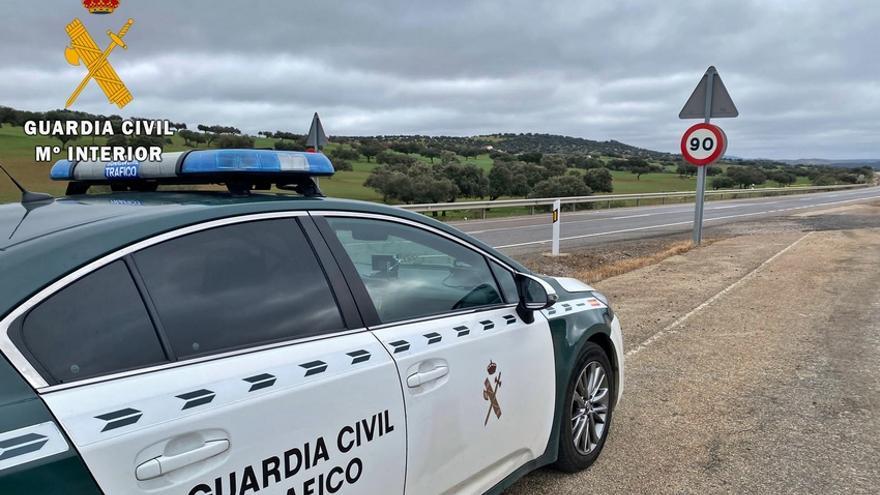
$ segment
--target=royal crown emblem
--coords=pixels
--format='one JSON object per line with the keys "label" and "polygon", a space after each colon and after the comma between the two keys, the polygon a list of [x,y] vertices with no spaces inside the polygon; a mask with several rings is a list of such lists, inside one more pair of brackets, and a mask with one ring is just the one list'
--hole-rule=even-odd
{"label": "royal crown emblem", "polygon": [[82,0],[83,6],[92,14],[112,14],[120,4],[120,0]]}

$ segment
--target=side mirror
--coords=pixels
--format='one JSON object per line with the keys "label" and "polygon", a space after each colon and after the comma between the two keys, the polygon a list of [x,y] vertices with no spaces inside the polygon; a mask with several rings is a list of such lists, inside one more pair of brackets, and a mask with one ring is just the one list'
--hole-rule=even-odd
{"label": "side mirror", "polygon": [[545,281],[537,277],[530,275],[521,273],[517,273],[516,278],[519,297],[519,303],[517,310],[520,317],[527,323],[532,323],[534,320],[533,312],[551,307],[558,300],[558,296],[554,289]]}

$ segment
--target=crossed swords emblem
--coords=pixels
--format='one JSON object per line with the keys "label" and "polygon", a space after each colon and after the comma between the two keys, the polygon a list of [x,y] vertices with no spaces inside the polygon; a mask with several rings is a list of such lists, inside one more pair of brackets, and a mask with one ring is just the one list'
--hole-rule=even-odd
{"label": "crossed swords emblem", "polygon": [[65,59],[72,65],[79,65],[83,62],[89,71],[66,103],[66,108],[70,108],[87,85],[90,80],[94,79],[107,97],[110,102],[122,108],[132,101],[133,97],[109,62],[108,57],[117,46],[127,50],[123,39],[134,23],[134,19],[129,19],[118,33],[106,32],[111,41],[107,48],[101,51],[80,20],[75,18],[66,28],[71,41],[71,46],[65,48]]}
{"label": "crossed swords emblem", "polygon": [[493,411],[499,420],[501,416],[501,409],[497,399],[497,392],[501,385],[501,376],[499,372],[498,376],[494,380],[495,385],[493,389],[492,383],[488,377],[485,379],[484,384],[483,399],[489,401],[489,408],[483,425],[486,426]]}

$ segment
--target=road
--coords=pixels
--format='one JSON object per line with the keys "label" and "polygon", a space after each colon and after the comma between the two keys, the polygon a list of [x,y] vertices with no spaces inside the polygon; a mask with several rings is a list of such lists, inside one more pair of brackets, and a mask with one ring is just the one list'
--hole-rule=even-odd
{"label": "road", "polygon": [[610,297],[624,329],[627,376],[623,401],[614,413],[611,435],[599,461],[587,471],[569,475],[545,468],[529,475],[508,490],[508,495],[607,493],[876,493],[880,484],[880,413],[880,267],[880,206],[849,204],[821,212],[795,213],[809,216],[817,230],[808,232],[789,229],[733,237],[596,284],[597,288]]}
{"label": "road", "polygon": [[[595,243],[692,230],[694,204],[674,204],[669,205],[597,210],[573,213],[562,212],[561,249],[583,246]],[[880,186],[864,189],[757,198],[706,202],[703,225],[710,226],[743,220],[785,215],[812,208],[847,204],[873,199],[880,199]],[[547,214],[487,220],[477,220],[451,223],[456,227],[491,245],[512,253],[548,250],[552,231]]]}

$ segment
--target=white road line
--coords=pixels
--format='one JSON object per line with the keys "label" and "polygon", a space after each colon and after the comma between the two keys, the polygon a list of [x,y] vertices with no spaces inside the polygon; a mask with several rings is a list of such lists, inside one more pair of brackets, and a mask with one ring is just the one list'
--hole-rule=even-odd
{"label": "white road line", "polygon": [[[615,217],[608,217],[592,218],[581,220],[570,220],[566,221],[566,215],[562,213],[562,225],[568,225],[591,222],[626,219],[646,217],[676,213],[682,213],[693,209],[676,211],[649,213]],[[493,228],[475,231],[463,231],[470,235],[482,234],[490,232],[505,231],[513,229],[519,230],[540,228],[541,229],[551,228],[552,224],[548,222],[547,223],[535,224],[512,227],[505,227]]]}
{"label": "white road line", "polygon": [[802,241],[815,232],[809,232],[775,254],[744,276],[732,284],[728,286],[695,308],[665,327],[642,342],[636,347],[626,352],[625,357],[629,358],[637,354],[649,346],[653,343],[667,335],[677,333],[676,329],[691,317],[710,305],[722,297],[751,279],[765,267],[784,254],[793,248]]}
{"label": "white road line", "polygon": [[638,218],[652,216],[662,213],[649,213],[647,214],[643,214],[633,215],[614,217],[608,218],[608,220],[618,220],[623,219]]}
{"label": "white road line", "polygon": [[[705,222],[744,217],[769,214],[802,209],[822,207],[856,201],[860,201],[868,199],[878,199],[878,196],[871,196],[839,201],[794,207],[782,209],[777,209],[743,214],[731,215],[703,219]],[[631,228],[612,231],[602,232],[566,237],[561,237],[559,241],[566,241],[624,233],[690,224],[694,223],[689,220],[687,221]],[[547,244],[551,240],[543,240],[496,246],[494,247],[499,249],[519,247],[533,245]]]}
{"label": "white road line", "polygon": [[[692,221],[685,221],[683,222],[679,222],[667,224],[641,227],[596,233],[560,238],[561,241],[573,240],[614,234],[619,233],[624,233],[672,226],[688,224],[692,223]],[[542,241],[534,241],[500,246],[496,246],[498,249],[524,246],[528,245],[543,244],[549,243],[551,240],[546,240]]]}

